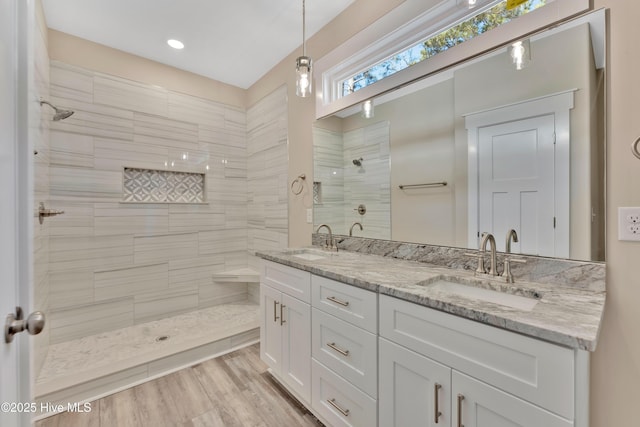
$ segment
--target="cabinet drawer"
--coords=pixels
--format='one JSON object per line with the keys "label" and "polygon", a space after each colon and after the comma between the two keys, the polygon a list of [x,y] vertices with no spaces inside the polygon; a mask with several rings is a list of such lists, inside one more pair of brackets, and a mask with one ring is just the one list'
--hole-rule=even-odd
{"label": "cabinet drawer", "polygon": [[377,294],[370,291],[352,286],[316,275],[312,275],[312,306],[322,310],[339,318],[375,334],[377,331]]}
{"label": "cabinet drawer", "polygon": [[312,358],[312,408],[332,426],[356,426],[369,427],[377,425],[377,414],[376,401]]}
{"label": "cabinet drawer", "polygon": [[445,363],[449,366],[528,401],[546,408],[568,419],[574,419],[574,354],[573,350],[476,322],[381,294],[380,301],[380,335],[430,358]]}
{"label": "cabinet drawer", "polygon": [[319,361],[345,379],[375,398],[377,394],[377,336],[343,321],[320,310],[312,308],[312,357]]}
{"label": "cabinet drawer", "polygon": [[308,272],[269,261],[263,260],[262,264],[261,281],[265,284],[307,303],[310,303],[311,274]]}

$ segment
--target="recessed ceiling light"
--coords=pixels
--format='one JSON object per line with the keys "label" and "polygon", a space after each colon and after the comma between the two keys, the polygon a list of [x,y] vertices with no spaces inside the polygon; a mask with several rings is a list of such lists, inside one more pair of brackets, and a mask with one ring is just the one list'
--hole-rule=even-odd
{"label": "recessed ceiling light", "polygon": [[184,48],[184,44],[178,40],[173,39],[169,39],[168,41],[167,39],[167,44],[171,47],[175,49],[182,49]]}

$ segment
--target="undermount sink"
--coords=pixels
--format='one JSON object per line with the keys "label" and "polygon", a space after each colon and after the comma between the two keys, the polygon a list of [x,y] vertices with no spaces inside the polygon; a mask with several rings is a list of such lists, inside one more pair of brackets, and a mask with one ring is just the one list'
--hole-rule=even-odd
{"label": "undermount sink", "polygon": [[530,311],[537,305],[540,295],[535,292],[528,291],[529,295],[517,295],[503,291],[485,288],[469,283],[459,283],[446,278],[439,278],[424,285],[430,289],[445,294],[449,294],[454,296],[458,296],[474,300],[478,300],[508,307],[524,311]]}
{"label": "undermount sink", "polygon": [[289,250],[285,252],[285,254],[298,258],[309,261],[314,261],[326,258],[332,254],[326,251],[311,249],[295,249],[293,250]]}

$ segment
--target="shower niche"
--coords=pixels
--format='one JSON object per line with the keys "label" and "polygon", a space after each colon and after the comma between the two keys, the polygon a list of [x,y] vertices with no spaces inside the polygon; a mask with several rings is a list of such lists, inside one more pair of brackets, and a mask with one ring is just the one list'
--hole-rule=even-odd
{"label": "shower niche", "polygon": [[183,172],[167,170],[156,170],[124,167],[123,184],[123,202],[136,203],[192,203],[196,204],[205,203],[205,174],[201,173]]}

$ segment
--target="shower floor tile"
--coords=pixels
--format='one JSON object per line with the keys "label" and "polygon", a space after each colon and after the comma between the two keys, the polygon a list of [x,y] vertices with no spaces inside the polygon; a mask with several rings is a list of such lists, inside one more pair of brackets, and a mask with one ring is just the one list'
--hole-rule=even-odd
{"label": "shower floor tile", "polygon": [[99,378],[142,365],[205,345],[254,330],[259,327],[259,305],[249,302],[237,302],[212,307],[171,317],[57,344],[50,346],[47,356],[36,382],[36,395],[41,396],[68,387]]}

